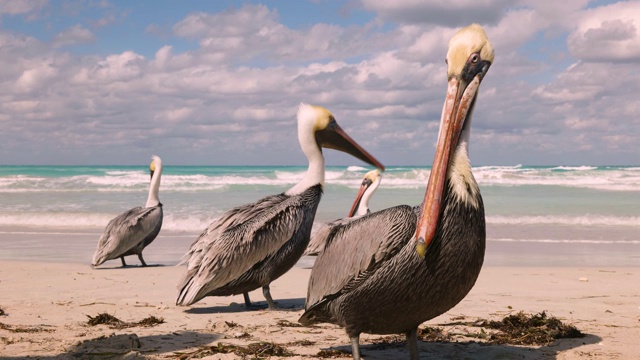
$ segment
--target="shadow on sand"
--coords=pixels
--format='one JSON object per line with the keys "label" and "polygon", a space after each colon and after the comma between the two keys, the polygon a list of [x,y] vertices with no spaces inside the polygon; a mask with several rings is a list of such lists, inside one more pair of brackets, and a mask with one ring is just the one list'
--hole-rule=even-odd
{"label": "shadow on sand", "polygon": [[[185,313],[194,314],[204,314],[227,313],[233,313],[249,311],[266,310],[267,306],[266,302],[253,302],[253,304],[264,307],[264,309],[247,309],[243,303],[236,303],[234,302],[227,306],[197,307],[184,310]],[[275,301],[278,311],[297,311],[304,308],[305,298],[293,298],[291,299],[279,299]]]}
{"label": "shadow on sand", "polygon": [[[138,337],[134,332],[108,336],[101,336],[97,338],[86,340],[68,349],[65,353],[53,356],[35,357],[42,360],[59,359],[144,359],[148,354],[167,353],[171,353],[204,345],[221,338],[222,335],[209,333],[203,333],[188,331]],[[12,359],[10,356],[2,359]],[[24,358],[22,357],[15,357],[13,359]]]}
{"label": "shadow on sand", "polygon": [[[476,360],[499,359],[509,360],[513,359],[524,360],[553,360],[557,358],[559,352],[580,347],[584,345],[598,343],[603,339],[595,335],[585,334],[584,338],[559,339],[548,345],[536,347],[532,346],[500,345],[471,341],[449,342],[429,342],[419,341],[420,358],[435,359],[455,359]],[[361,344],[360,348],[362,357],[368,360],[397,358],[408,359],[409,354],[405,341],[387,343]],[[351,345],[325,348],[325,350],[336,350],[351,354]]]}
{"label": "shadow on sand", "polygon": [[121,265],[109,267],[102,266],[96,267],[90,266],[92,270],[122,270],[140,268],[145,268],[164,267],[168,265],[160,264],[150,264],[146,266],[138,265],[129,265],[123,266]]}

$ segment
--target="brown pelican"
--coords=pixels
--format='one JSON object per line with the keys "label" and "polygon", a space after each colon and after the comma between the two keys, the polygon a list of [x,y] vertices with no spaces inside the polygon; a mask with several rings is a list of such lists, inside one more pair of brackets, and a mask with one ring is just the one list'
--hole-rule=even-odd
{"label": "brown pelican", "polygon": [[359,191],[350,210],[347,218],[335,220],[325,224],[320,225],[312,232],[310,242],[304,254],[306,256],[317,256],[327,242],[328,237],[333,234],[331,228],[349,221],[354,218],[370,213],[368,206],[368,201],[379,186],[381,179],[381,175],[379,169],[374,169],[365,174],[361,183]]}
{"label": "brown pelican", "polygon": [[350,154],[370,164],[383,169],[383,165],[365,151],[340,128],[331,112],[322,107],[300,104],[297,115],[299,143],[309,162],[308,170],[302,180],[286,192],[261,199],[256,202],[231,209],[210,225],[192,245],[184,259],[188,264],[186,273],[178,285],[179,292],[176,304],[189,306],[207,296],[228,296],[242,293],[247,307],[252,307],[248,292],[261,287],[269,308],[274,309],[275,305],[270,293],[269,284],[289,270],[301,257],[308,244],[312,225],[321,196],[325,173],[322,147],[336,149]]}
{"label": "brown pelican", "polygon": [[145,207],[135,207],[121,214],[109,222],[99,240],[92,262],[93,267],[98,266],[108,260],[120,258],[124,268],[126,265],[124,256],[137,255],[142,265],[147,266],[142,256],[142,250],[156,238],[162,226],[163,216],[162,205],[159,201],[158,194],[162,170],[162,162],[159,156],[153,156],[150,166],[150,184],[148,198]]}
{"label": "brown pelican", "polygon": [[380,334],[402,333],[406,334],[411,359],[418,359],[417,330],[420,324],[449,310],[462,300],[474,285],[482,266],[485,248],[485,223],[483,202],[476,182],[472,174],[468,153],[471,118],[480,83],[494,59],[493,49],[483,29],[475,24],[458,31],[450,41],[447,55],[448,73],[448,88],[443,110],[435,156],[423,204],[419,207],[397,206],[361,217],[336,230],[336,234],[317,259],[310,277],[306,306],[306,310],[299,320],[304,325],[322,322],[331,322],[344,327],[351,341],[354,359],[360,359],[359,336],[362,332]]}

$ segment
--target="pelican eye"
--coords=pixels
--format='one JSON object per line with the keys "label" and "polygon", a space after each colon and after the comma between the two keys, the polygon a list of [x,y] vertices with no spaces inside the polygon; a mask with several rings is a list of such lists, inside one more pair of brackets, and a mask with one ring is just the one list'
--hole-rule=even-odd
{"label": "pelican eye", "polygon": [[476,64],[480,61],[480,55],[477,53],[472,53],[469,59],[471,63]]}

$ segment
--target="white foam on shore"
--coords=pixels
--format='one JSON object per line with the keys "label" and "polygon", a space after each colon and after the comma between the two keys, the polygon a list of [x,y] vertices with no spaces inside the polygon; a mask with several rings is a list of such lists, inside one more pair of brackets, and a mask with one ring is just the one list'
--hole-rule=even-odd
{"label": "white foam on shore", "polygon": [[[515,166],[482,166],[473,168],[474,176],[481,186],[551,186],[612,191],[640,191],[640,167],[624,167],[600,168],[588,166],[524,167],[520,165]],[[0,177],[0,193],[62,191],[128,191],[148,188],[149,174],[139,170],[110,170],[101,175],[76,175],[64,177],[46,177],[31,175],[12,175]],[[272,170],[256,169],[222,172],[218,174],[163,174],[161,191],[179,191],[219,189],[224,186],[249,185],[258,186],[291,186],[302,179],[306,169],[297,169],[276,168]],[[390,167],[383,175],[383,186],[389,188],[412,189],[425,188],[430,172],[429,168],[403,167]],[[360,166],[350,166],[340,170],[330,167],[326,172],[326,180],[332,184],[354,187],[360,185],[358,181],[367,168]]]}

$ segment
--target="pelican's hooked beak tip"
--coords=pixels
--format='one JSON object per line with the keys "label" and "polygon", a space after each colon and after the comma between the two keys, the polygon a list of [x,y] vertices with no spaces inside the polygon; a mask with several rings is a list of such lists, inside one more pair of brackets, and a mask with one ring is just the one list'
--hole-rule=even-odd
{"label": "pelican's hooked beak tip", "polygon": [[416,245],[416,251],[421,258],[424,259],[426,255],[427,247],[426,240],[425,242],[424,238],[420,237],[417,242]]}

